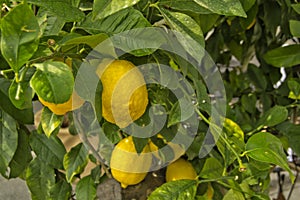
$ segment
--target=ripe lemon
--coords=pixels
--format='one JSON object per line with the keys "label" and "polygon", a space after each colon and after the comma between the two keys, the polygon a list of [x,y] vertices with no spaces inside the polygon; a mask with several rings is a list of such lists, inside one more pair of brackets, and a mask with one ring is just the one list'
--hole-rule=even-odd
{"label": "ripe lemon", "polygon": [[113,61],[107,61],[103,62],[99,65],[97,69],[97,73],[100,78],[103,87],[102,96],[102,116],[108,121],[112,123],[117,124],[120,128],[124,128],[137,119],[143,115],[146,109],[148,102],[148,94],[144,78],[142,74],[136,66],[130,62],[125,60],[115,60]]}
{"label": "ripe lemon", "polygon": [[178,180],[185,179],[195,180],[197,178],[197,174],[195,170],[190,162],[182,158],[179,158],[179,159],[167,166],[166,173],[166,182]]}
{"label": "ripe lemon", "polygon": [[76,92],[73,92],[73,93],[69,99],[69,100],[64,103],[58,104],[48,102],[39,97],[39,101],[45,106],[49,108],[54,114],[59,115],[63,115],[68,112],[76,109],[80,107],[84,102],[84,100],[79,97]]}
{"label": "ripe lemon", "polygon": [[134,185],[140,183],[146,176],[151,166],[152,161],[152,157],[150,153],[150,149],[148,145],[145,146],[143,150],[140,154],[137,153],[134,145],[132,136],[128,136],[130,137],[125,138],[118,143],[114,149],[111,156],[110,164],[112,176],[121,183],[122,188],[126,188],[129,185]]}

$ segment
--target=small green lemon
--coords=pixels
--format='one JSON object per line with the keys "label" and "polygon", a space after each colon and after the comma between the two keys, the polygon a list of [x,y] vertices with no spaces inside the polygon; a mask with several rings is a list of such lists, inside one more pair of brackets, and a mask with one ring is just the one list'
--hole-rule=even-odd
{"label": "small green lemon", "polygon": [[166,173],[166,180],[167,182],[172,181],[186,179],[194,180],[197,178],[197,174],[194,168],[190,162],[182,158],[179,158],[179,159],[167,166]]}
{"label": "small green lemon", "polygon": [[107,61],[103,62],[99,65],[97,69],[97,73],[101,80],[103,88],[102,95],[102,116],[108,121],[112,123],[117,124],[120,128],[124,128],[143,115],[146,109],[148,102],[148,94],[144,78],[142,74],[136,66],[132,63],[128,61],[124,60],[115,60],[113,61]]}
{"label": "small green lemon", "polygon": [[151,166],[152,162],[152,155],[149,153],[150,149],[148,145],[145,146],[143,150],[140,154],[137,153],[134,145],[132,136],[128,136],[130,137],[125,138],[118,143],[112,153],[110,163],[111,171],[113,178],[121,183],[122,188],[126,188],[129,185],[134,185],[140,183],[146,176]]}

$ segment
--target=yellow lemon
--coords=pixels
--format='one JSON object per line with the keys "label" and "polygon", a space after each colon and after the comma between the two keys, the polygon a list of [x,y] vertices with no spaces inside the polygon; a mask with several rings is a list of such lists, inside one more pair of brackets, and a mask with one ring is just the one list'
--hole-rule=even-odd
{"label": "yellow lemon", "polygon": [[182,158],[179,158],[179,159],[167,166],[166,173],[166,180],[167,182],[172,181],[186,179],[194,180],[197,178],[197,174],[195,170],[190,162]]}
{"label": "yellow lemon", "polygon": [[68,112],[76,109],[80,107],[84,102],[84,100],[79,97],[76,92],[73,92],[73,93],[69,99],[69,100],[64,103],[58,104],[48,102],[39,97],[39,101],[45,106],[49,108],[54,114],[59,115],[63,115]]}
{"label": "yellow lemon", "polygon": [[130,62],[125,60],[116,60],[112,61],[107,61],[103,62],[98,66],[97,70],[97,74],[100,78],[103,86],[102,97],[102,115],[106,120],[110,122],[118,125],[119,127],[124,128],[143,115],[146,109],[148,102],[148,94],[144,78],[142,74],[136,66]]}
{"label": "yellow lemon", "polygon": [[152,157],[150,153],[150,149],[148,145],[145,146],[143,150],[140,154],[137,153],[134,145],[132,136],[128,136],[130,137],[125,138],[118,143],[115,147],[112,153],[110,163],[111,171],[113,178],[120,182],[122,187],[125,188],[129,185],[134,185],[140,183],[146,176],[151,166],[152,161]]}

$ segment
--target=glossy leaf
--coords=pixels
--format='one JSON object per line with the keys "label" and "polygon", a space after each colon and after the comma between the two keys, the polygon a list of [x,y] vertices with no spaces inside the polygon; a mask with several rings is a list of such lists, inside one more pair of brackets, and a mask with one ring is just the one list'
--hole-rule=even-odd
{"label": "glossy leaf", "polygon": [[[171,27],[173,29],[179,32],[185,36],[187,36],[193,39],[202,46],[204,46],[204,39],[202,31],[199,25],[189,16],[185,14],[178,12],[171,12],[163,8],[160,8],[161,12],[162,12],[163,16]],[[179,40],[182,44],[188,51],[190,53],[187,45],[191,45],[189,44],[185,44],[183,43],[187,41],[180,41],[184,38],[178,38]]]}
{"label": "glossy leaf", "polygon": [[85,146],[81,143],[71,149],[64,157],[64,159],[63,164],[66,171],[66,178],[68,182],[71,182],[73,177],[77,174],[81,173],[84,169],[88,161],[88,151]]}
{"label": "glossy leaf", "polygon": [[67,41],[62,45],[66,46],[71,45],[86,44],[93,48],[94,48],[103,41],[109,37],[105,34],[95,34],[97,35],[92,35],[77,37],[71,39]]}
{"label": "glossy leaf", "polygon": [[281,167],[285,170],[289,172],[291,180],[294,180],[295,178],[288,165],[285,153],[284,153],[281,141],[278,138],[271,134],[267,132],[259,132],[261,133],[257,133],[249,138],[246,145],[246,149],[247,155],[255,160],[263,162],[270,163],[277,165]]}
{"label": "glossy leaf", "polygon": [[205,160],[205,163],[201,171],[199,176],[203,178],[213,179],[221,177],[223,172],[223,166],[218,159],[214,158],[215,157],[210,157]]}
{"label": "glossy leaf", "polygon": [[29,82],[25,82],[25,81],[17,83],[16,80],[14,80],[11,85],[9,89],[9,96],[11,101],[14,105],[16,108],[21,109],[31,108],[32,106],[32,90],[29,86]]}
{"label": "glossy leaf", "polygon": [[292,45],[281,47],[268,51],[264,56],[265,61],[269,64],[275,67],[292,67],[296,65],[300,64],[300,46],[299,44],[295,44],[293,45]]}
{"label": "glossy leaf", "polygon": [[29,0],[26,2],[31,3],[40,6],[47,10],[51,13],[53,13],[58,17],[62,19],[67,22],[81,21],[84,17],[85,16],[83,12],[77,8],[73,6],[68,1],[62,0]]}
{"label": "glossy leaf", "polygon": [[299,15],[300,13],[300,4],[299,3],[297,4],[292,4],[291,6]]}
{"label": "glossy leaf", "polygon": [[113,38],[111,38],[115,48],[119,48],[124,51],[138,57],[149,55],[153,54],[157,49],[161,47],[161,45],[165,43],[165,39],[162,33],[163,30],[150,28],[136,28],[138,29],[133,29],[129,31],[126,31],[120,34],[116,34]]}
{"label": "glossy leaf", "polygon": [[58,16],[53,13],[49,13],[45,7],[40,7],[37,15],[40,19],[38,20],[43,20],[44,25],[40,27],[43,31],[43,36],[49,36],[58,35],[59,33],[62,29],[65,24],[66,23],[64,19]]}
{"label": "glossy leaf", "polygon": [[57,169],[63,169],[63,159],[66,152],[65,148],[61,141],[55,136],[51,136],[49,139],[46,135],[37,133],[38,132],[32,132],[31,136],[30,137],[30,145],[33,150],[35,153],[44,163]]}
{"label": "glossy leaf", "polygon": [[292,35],[295,37],[300,37],[300,21],[294,20],[290,20],[289,23],[290,30]]}
{"label": "glossy leaf", "polygon": [[10,115],[15,119],[20,122],[26,124],[33,124],[34,118],[33,110],[32,107],[25,109],[21,110],[16,108],[12,103],[9,97],[9,88],[12,82],[6,79],[0,78],[0,86],[1,84],[0,91],[0,100],[1,98],[0,104],[0,108],[4,111]]}
{"label": "glossy leaf", "polygon": [[151,25],[149,21],[145,18],[141,12],[135,9],[131,8],[127,8],[127,9],[122,10],[111,15],[103,19],[99,19],[93,20],[91,14],[87,15],[87,16],[84,21],[80,23],[77,27],[78,28],[83,29],[91,34],[105,33],[109,34],[113,34],[118,33],[136,28],[150,27]]}
{"label": "glossy leaf", "polygon": [[46,107],[44,107],[42,111],[41,118],[41,122],[40,122],[45,133],[47,137],[50,137],[53,132],[58,128],[59,128],[62,123],[63,119],[63,116],[57,115],[56,115],[52,112]]}
{"label": "glossy leaf", "polygon": [[29,139],[28,134],[24,129],[26,128],[22,127],[22,129],[19,129],[18,140],[18,145],[14,155],[12,159],[9,164],[10,170],[9,178],[15,178],[19,176],[20,176],[21,172],[22,174],[32,159],[31,149],[29,143]]}
{"label": "glossy leaf", "polygon": [[270,109],[260,118],[258,122],[258,126],[274,126],[281,123],[286,120],[288,116],[288,112],[287,108],[286,108],[282,106],[276,105]]}
{"label": "glossy leaf", "polygon": [[35,16],[33,12],[28,5],[24,4],[19,4],[6,15],[1,21],[1,51],[3,56],[15,72],[18,72],[21,67],[33,56],[38,47],[39,29],[39,25]]}
{"label": "glossy leaf", "polygon": [[94,181],[91,176],[85,176],[87,177],[83,177],[78,183],[76,187],[76,198],[82,200],[91,200],[96,198],[96,185]]}
{"label": "glossy leaf", "polygon": [[247,17],[247,16],[239,0],[217,0],[213,1],[207,0],[194,0],[196,3],[205,8],[209,10],[214,13],[222,15],[231,16],[236,16]]}
{"label": "glossy leaf", "polygon": [[212,12],[204,7],[203,7],[198,4],[193,0],[161,0],[160,3],[166,7],[176,10],[186,11],[201,14],[211,14]]}
{"label": "glossy leaf", "polygon": [[30,82],[31,87],[33,88],[39,97],[48,102],[57,104],[66,102],[70,97],[73,91],[74,81],[73,75],[71,70],[69,66],[62,62],[54,61],[46,61],[46,62],[34,64],[37,69]]}
{"label": "glossy leaf", "polygon": [[26,171],[26,182],[29,189],[31,193],[31,198],[35,200],[42,200],[49,199],[50,195],[50,191],[53,186],[54,186],[55,182],[55,176],[54,169],[51,167],[46,163],[38,158],[35,158],[30,164]]}
{"label": "glossy leaf", "polygon": [[168,182],[164,184],[158,188],[153,192],[151,194],[148,198],[148,200],[168,200],[172,199],[181,200],[194,200],[196,195],[197,185],[197,181],[193,180],[177,180],[179,181],[174,181]]}
{"label": "glossy leaf", "polygon": [[140,1],[138,0],[125,0],[127,1],[119,0],[96,0],[94,1],[93,10],[93,18],[102,19],[115,13],[121,10],[134,5]]}
{"label": "glossy leaf", "polygon": [[18,141],[18,137],[17,126],[16,121],[9,115],[1,110],[0,111],[0,174],[2,174],[2,176],[7,176],[7,169],[10,162],[12,160],[16,150],[17,150]]}
{"label": "glossy leaf", "polygon": [[71,196],[72,192],[72,187],[66,180],[62,179],[58,182],[54,184],[50,191],[50,199],[57,200],[69,200]]}

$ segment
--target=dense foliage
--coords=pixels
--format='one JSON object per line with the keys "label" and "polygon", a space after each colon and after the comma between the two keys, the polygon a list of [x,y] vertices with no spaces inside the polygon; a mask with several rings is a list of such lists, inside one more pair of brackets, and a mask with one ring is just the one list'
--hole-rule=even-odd
{"label": "dense foliage", "polygon": [[[198,174],[198,179],[169,182],[160,187],[150,195],[148,199],[268,199],[269,175],[273,167],[277,165],[290,173],[290,178],[294,181],[294,175],[288,164],[285,151],[290,146],[296,154],[300,155],[299,107],[300,93],[300,4],[295,0],[154,0],[36,0],[19,1],[1,0],[1,22],[0,109],[0,174],[7,179],[18,177],[25,179],[33,199],[69,199],[75,197],[79,199],[94,199],[96,195],[96,186],[104,180],[110,173],[99,152],[106,155],[111,146],[99,145],[97,152],[87,146],[87,140],[67,151],[65,146],[57,135],[63,124],[68,118],[70,134],[76,135],[78,131],[72,110],[64,116],[55,114],[45,106],[39,122],[34,117],[34,107],[40,98],[58,104],[66,102],[70,97],[79,74],[80,81],[94,79],[87,74],[78,73],[86,59],[97,45],[111,37],[136,28],[155,27],[163,32],[175,31],[189,38],[205,49],[220,70],[226,94],[225,103],[226,114],[217,119],[213,119],[211,107],[217,97],[206,84],[205,78],[186,62],[184,58],[158,47],[164,43],[154,34],[137,35],[136,40],[130,40],[127,45],[152,48],[129,51],[125,49],[98,49],[101,59],[116,55],[137,65],[152,63],[160,70],[168,70],[160,65],[167,66],[178,74],[166,73],[159,77],[175,90],[185,91],[181,83],[170,77],[179,75],[191,85],[190,93],[175,96],[169,88],[154,84],[147,84],[150,109],[136,122],[147,126],[143,131],[148,139],[135,137],[134,142],[138,152],[146,145],[149,137],[159,147],[162,143],[162,138],[146,132],[157,130],[167,142],[173,139],[173,133],[178,131],[185,137],[192,134],[193,142],[187,148],[184,157],[191,161]],[[116,144],[128,134],[117,126],[106,121],[101,116],[101,82],[93,88],[96,96],[91,109],[89,105],[83,108],[96,110],[94,118],[81,120],[97,124],[112,144]],[[150,123],[151,116],[158,116],[162,113],[167,116],[166,123],[158,131],[155,123]],[[213,148],[204,156],[200,155],[201,147],[209,146],[205,140],[209,134],[212,138]],[[90,89],[80,85],[78,93],[84,100],[91,100]],[[175,39],[182,50],[193,56],[194,51],[179,38]],[[89,161],[97,164],[89,175],[80,176]],[[187,123],[197,117],[196,127],[186,128]],[[29,128],[34,123],[39,125],[35,131]],[[224,123],[219,127],[218,120]],[[162,159],[168,157],[162,153]]]}

